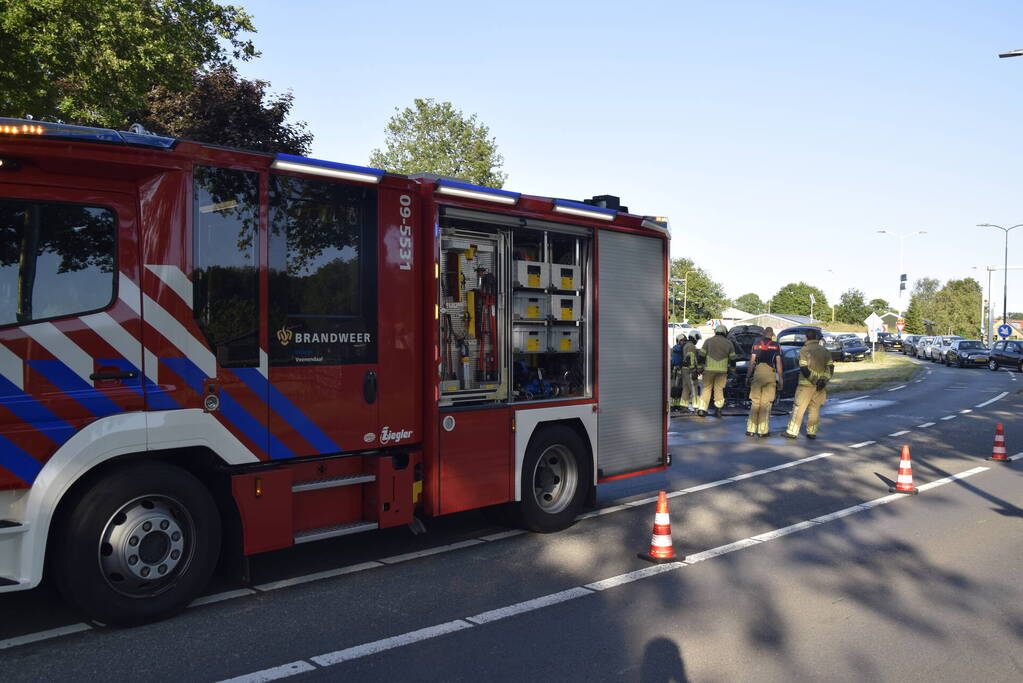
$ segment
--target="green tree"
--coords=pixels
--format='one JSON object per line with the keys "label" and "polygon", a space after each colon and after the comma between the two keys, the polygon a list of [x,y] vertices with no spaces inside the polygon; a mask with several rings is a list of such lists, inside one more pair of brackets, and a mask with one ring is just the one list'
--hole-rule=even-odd
{"label": "green tree", "polygon": [[827,298],[821,289],[802,282],[798,283],[790,283],[781,288],[772,298],[770,302],[770,310],[774,313],[809,316],[811,312],[810,294],[814,296],[813,312],[816,316],[825,314],[828,310]]}
{"label": "green tree", "polygon": [[925,277],[917,280],[914,284],[911,294],[911,301],[915,300],[920,322],[919,329],[923,330],[919,334],[938,334],[938,330],[933,328],[936,323],[938,314],[937,306],[940,283],[938,279]]}
{"label": "green tree", "polygon": [[248,59],[257,55],[252,43],[238,36],[255,30],[250,16],[238,7],[218,4],[212,0],[4,0],[0,5],[0,109],[6,115],[122,128],[129,122],[125,113],[143,108],[146,94],[159,84],[173,91],[186,91],[192,84],[192,75],[204,67],[225,64],[229,58]]}
{"label": "green tree", "polygon": [[741,310],[755,315],[767,312],[767,305],[756,293],[748,293],[739,297],[735,300],[733,305],[737,308]]}
{"label": "green tree", "polygon": [[871,309],[864,301],[864,293],[856,288],[852,288],[842,293],[839,303],[835,307],[835,318],[843,323],[860,324],[869,316]]}
{"label": "green tree", "polygon": [[921,335],[926,334],[927,331],[923,321],[923,317],[920,311],[919,296],[913,295],[905,312],[906,327],[905,334],[917,334]]}
{"label": "green tree", "polygon": [[290,92],[274,96],[267,94],[268,81],[241,79],[232,65],[221,65],[209,71],[193,74],[191,87],[181,93],[160,84],[147,95],[145,108],[131,117],[153,133],[215,144],[272,153],[281,152],[298,155],[308,155],[313,137],[304,122],[286,123],[293,104],[293,96]]}
{"label": "green tree", "polygon": [[960,280],[950,280],[942,287],[937,296],[936,311],[937,332],[944,333],[951,332],[971,339],[977,335],[980,325],[980,304],[983,290],[980,285],[974,278],[965,278]]}
{"label": "green tree", "polygon": [[[683,321],[683,311],[687,319],[697,324],[719,316],[730,303],[725,295],[723,286],[710,278],[706,271],[697,267],[692,259],[680,258],[682,259],[672,259],[670,273],[672,280],[670,314],[670,321]],[[688,279],[688,285],[681,282],[684,278]]]}
{"label": "green tree", "polygon": [[402,110],[395,109],[396,113],[388,122],[385,134],[385,150],[375,149],[368,162],[372,166],[403,174],[432,173],[464,179],[472,183],[497,188],[502,187],[507,176],[502,172],[503,158],[498,152],[496,140],[490,136],[489,128],[478,121],[475,113],[467,118],[449,102],[415,98],[413,105]]}
{"label": "green tree", "polygon": [[880,298],[873,298],[867,305],[872,312],[880,314],[888,312],[892,310],[888,301]]}

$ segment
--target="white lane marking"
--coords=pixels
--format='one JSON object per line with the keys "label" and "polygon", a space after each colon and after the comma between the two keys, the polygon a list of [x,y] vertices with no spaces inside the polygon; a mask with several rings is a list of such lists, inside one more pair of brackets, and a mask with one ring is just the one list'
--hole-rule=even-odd
{"label": "white lane marking", "polygon": [[939,418],[943,421],[946,421],[954,419],[958,416],[956,415],[949,415],[941,418]]}
{"label": "white lane marking", "polygon": [[370,561],[362,563],[314,573],[292,578],[270,582],[254,586],[255,590],[264,592],[302,584],[323,579],[335,577],[384,566],[381,562]]}
{"label": "white lane marking", "polygon": [[94,374],[94,361],[92,356],[86,352],[54,325],[48,322],[43,322],[22,326],[20,329],[54,357],[65,365],[91,387],[93,382],[89,375]]}
{"label": "white lane marking", "polygon": [[[625,503],[626,507],[634,507],[643,505],[658,501],[658,496],[652,496],[654,497],[649,497],[632,501]],[[719,480],[715,482],[711,482],[707,485],[708,489],[711,485],[718,485],[727,480]]]}
{"label": "white lane marking", "polygon": [[[841,518],[901,499],[909,498],[905,495],[892,494],[795,524],[727,544],[690,556],[683,562],[675,562],[626,573],[493,610],[471,617],[456,620],[310,658],[315,664],[326,667],[396,648],[489,623],[605,590],[687,567],[693,564],[782,537],[794,532],[816,527]],[[920,486],[920,490],[929,489],[988,470],[987,466],[973,469]],[[229,681],[244,682],[275,679],[254,677],[267,672],[279,671],[282,666],[247,675],[255,678],[239,677]],[[286,666],[296,667],[294,675],[311,669],[298,670],[307,662],[303,660]]]}
{"label": "white lane marking", "polygon": [[959,411],[961,415],[962,414],[967,414],[972,412],[972,409],[964,409]]}
{"label": "white lane marking", "polygon": [[392,637],[314,657],[310,660],[323,667],[333,665],[422,641],[473,627],[471,623],[464,620],[455,620]]}
{"label": "white lane marking", "polygon": [[901,436],[910,432],[910,430],[902,430],[890,434],[887,436],[892,437],[896,437]]}
{"label": "white lane marking", "polygon": [[890,392],[906,388],[907,385],[900,385],[886,390]]}
{"label": "white lane marking", "polygon": [[520,535],[527,533],[527,531],[523,529],[514,529],[492,534],[485,536],[479,537],[480,539],[488,542],[492,542]]}
{"label": "white lane marking", "polygon": [[984,407],[1001,399],[1008,395],[1009,392],[1003,392],[991,399],[975,406],[976,408],[980,408]]}
{"label": "white lane marking", "polygon": [[24,390],[24,362],[21,357],[16,354],[0,342],[0,375],[12,382],[19,389]]}
{"label": "white lane marking", "polygon": [[484,541],[477,539],[470,539],[463,541],[447,545],[430,548],[419,551],[412,552],[379,559],[378,561],[385,564],[394,564],[420,558],[429,556],[484,543]]}
{"label": "white lane marking", "polygon": [[93,629],[90,625],[85,623],[77,623],[48,630],[15,637],[0,641],[0,650],[6,649],[49,639]]}
{"label": "white lane marking", "polygon": [[245,675],[221,681],[220,683],[262,683],[276,680],[311,671],[315,671],[316,667],[303,660],[300,660],[279,666],[255,672]]}
{"label": "white lane marking", "polygon": [[482,613],[466,618],[466,621],[479,625],[488,623],[570,600],[592,594],[593,590],[579,586],[562,591]]}
{"label": "white lane marking", "polygon": [[871,441],[866,441],[855,444],[849,446],[849,448],[856,449],[869,445],[875,444],[877,441],[869,440]]}
{"label": "white lane marking", "polygon": [[861,396],[856,398],[841,400],[843,401],[839,401],[839,403],[843,403],[855,401],[869,398],[869,395],[864,395],[866,396]]}
{"label": "white lane marking", "polygon": [[596,509],[580,515],[576,518],[578,520],[587,519],[612,513],[631,508],[626,504],[621,505],[617,505]]}
{"label": "white lane marking", "polygon": [[1009,457],[1009,461],[1010,460],[1014,461],[1018,459],[1023,458],[1023,452],[1021,452]]}
{"label": "white lane marking", "polygon": [[243,588],[200,597],[190,603],[188,607],[195,607],[203,605],[211,604],[228,600],[253,594],[257,591],[247,588]]}
{"label": "white lane marking", "polygon": [[926,428],[934,425],[936,423],[932,422],[927,422],[922,424],[918,425],[918,428]]}
{"label": "white lane marking", "polygon": [[193,303],[193,284],[179,267],[172,265],[167,265],[145,264],[145,268],[151,272],[173,291],[191,310]]}

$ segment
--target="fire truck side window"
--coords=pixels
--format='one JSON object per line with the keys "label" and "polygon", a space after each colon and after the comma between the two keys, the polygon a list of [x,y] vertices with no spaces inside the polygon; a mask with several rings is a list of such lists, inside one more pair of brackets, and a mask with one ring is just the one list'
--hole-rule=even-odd
{"label": "fire truck side window", "polygon": [[116,216],[111,210],[99,207],[5,199],[0,201],[0,325],[21,324],[104,309],[113,300],[116,272],[115,264]]}
{"label": "fire truck side window", "polygon": [[207,340],[215,351],[219,364],[225,367],[257,366],[259,361],[258,330],[259,313],[258,292],[258,173],[197,166],[194,172],[193,227],[193,307],[194,315]]}
{"label": "fire truck side window", "polygon": [[269,186],[269,275],[271,344],[271,364],[278,365],[360,364],[376,362],[376,190],[326,181],[271,175]]}

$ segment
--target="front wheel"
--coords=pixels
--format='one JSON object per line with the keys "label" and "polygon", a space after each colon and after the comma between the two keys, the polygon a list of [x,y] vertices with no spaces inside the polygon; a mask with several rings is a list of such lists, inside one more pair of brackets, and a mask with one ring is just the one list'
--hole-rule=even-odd
{"label": "front wheel", "polygon": [[989,370],[993,371],[997,371],[998,369],[998,364],[995,360],[991,359],[993,360],[989,360],[988,365]]}
{"label": "front wheel", "polygon": [[161,462],[148,462],[126,467],[99,479],[76,495],[56,532],[54,579],[63,596],[97,621],[108,624],[133,625],[167,617],[185,608],[205,587],[215,567],[219,551],[221,526],[218,508],[204,485],[188,472]]}
{"label": "front wheel", "polygon": [[581,509],[592,481],[591,468],[587,448],[577,433],[565,425],[558,424],[543,428],[533,436],[524,460],[521,476],[521,499],[517,507],[518,522],[523,527],[536,532],[546,533],[561,530],[571,525]]}
{"label": "front wheel", "polygon": [[965,368],[965,363],[963,358],[959,358],[958,360],[958,364],[959,368]]}

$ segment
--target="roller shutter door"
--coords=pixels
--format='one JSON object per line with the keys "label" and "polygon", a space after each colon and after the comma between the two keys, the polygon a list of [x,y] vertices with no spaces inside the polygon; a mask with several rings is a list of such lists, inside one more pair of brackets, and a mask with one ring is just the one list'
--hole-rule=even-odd
{"label": "roller shutter door", "polygon": [[663,464],[663,439],[665,427],[666,355],[664,344],[665,317],[664,254],[665,242],[659,239],[601,230],[598,239],[599,290],[598,295],[598,381],[600,409],[598,427],[600,476],[607,477],[656,467]]}

